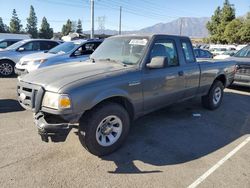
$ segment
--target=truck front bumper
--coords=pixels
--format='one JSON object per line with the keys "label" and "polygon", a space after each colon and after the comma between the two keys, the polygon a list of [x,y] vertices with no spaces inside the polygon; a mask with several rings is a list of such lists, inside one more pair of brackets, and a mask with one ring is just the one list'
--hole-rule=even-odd
{"label": "truck front bumper", "polygon": [[39,114],[34,115],[34,120],[36,125],[38,129],[38,133],[41,137],[42,141],[47,142],[49,142],[49,138],[50,138],[52,142],[64,142],[72,128],[75,127],[75,126],[68,123],[48,123],[45,119],[43,114],[41,113],[37,113]]}

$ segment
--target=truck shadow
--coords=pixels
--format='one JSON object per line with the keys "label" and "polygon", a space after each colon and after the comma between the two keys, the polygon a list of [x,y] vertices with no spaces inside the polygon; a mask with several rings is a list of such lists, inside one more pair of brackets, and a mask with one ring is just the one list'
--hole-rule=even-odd
{"label": "truck shadow", "polygon": [[231,87],[230,85],[230,89],[241,91],[248,92],[250,92],[250,85],[249,87],[243,86],[232,85]]}
{"label": "truck shadow", "polygon": [[[129,138],[124,146],[116,152],[108,156],[102,157],[103,160],[112,161],[116,164],[116,169],[113,171],[109,171],[109,173],[133,173],[137,174],[144,173],[157,173],[162,171],[158,169],[148,170],[139,169],[138,165],[138,161],[152,166],[147,168],[155,168],[155,166],[173,165],[191,161],[198,159],[224,147],[242,136],[250,133],[250,95],[241,95],[228,92],[225,95],[224,101],[221,107],[215,111],[209,111],[202,108],[198,99],[196,99],[182,103],[176,104],[143,117],[134,122],[131,129]],[[198,113],[202,115],[198,117],[193,116],[194,113]]]}
{"label": "truck shadow", "polygon": [[22,111],[24,110],[18,102],[17,100],[9,99],[0,99],[0,113],[4,113],[15,112]]}

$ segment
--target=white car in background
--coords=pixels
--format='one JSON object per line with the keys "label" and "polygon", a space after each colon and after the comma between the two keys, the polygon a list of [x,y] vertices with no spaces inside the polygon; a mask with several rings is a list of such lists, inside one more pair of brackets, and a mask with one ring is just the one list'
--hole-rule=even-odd
{"label": "white car in background", "polygon": [[223,54],[214,56],[213,60],[214,59],[220,60],[221,58],[221,60],[226,59],[234,55],[237,51],[238,50],[233,50],[229,51],[225,51]]}
{"label": "white car in background", "polygon": [[209,51],[212,53],[213,53],[214,56],[221,55],[228,51],[232,51],[236,50],[236,46],[234,45],[210,45]]}

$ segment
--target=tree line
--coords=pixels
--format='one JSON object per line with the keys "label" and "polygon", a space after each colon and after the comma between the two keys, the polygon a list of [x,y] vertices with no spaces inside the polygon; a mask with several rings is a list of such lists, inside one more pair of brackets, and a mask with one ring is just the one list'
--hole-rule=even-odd
{"label": "tree line", "polygon": [[[25,29],[24,29],[20,19],[19,19],[16,11],[14,8],[13,10],[9,25],[3,24],[3,20],[0,16],[0,33],[7,33],[26,34],[30,34],[32,38],[40,38],[49,39],[53,37],[53,28],[50,27],[50,25],[45,17],[42,18],[41,26],[40,27],[38,31],[37,24],[38,20],[33,6],[31,4],[30,9],[29,16],[26,20],[27,22]],[[66,23],[66,24],[63,25],[61,34],[63,36],[67,35],[71,32],[76,32],[80,34],[82,33],[82,23],[80,19],[79,19],[77,23],[68,19]]]}
{"label": "tree line", "polygon": [[235,10],[234,5],[230,4],[229,0],[225,0],[222,8],[218,6],[210,20],[207,24],[207,28],[209,32],[210,36],[207,40],[209,40],[207,42],[226,44],[231,43],[231,44],[235,43],[239,44],[248,43],[250,42],[250,12],[248,12],[246,16],[236,18]]}

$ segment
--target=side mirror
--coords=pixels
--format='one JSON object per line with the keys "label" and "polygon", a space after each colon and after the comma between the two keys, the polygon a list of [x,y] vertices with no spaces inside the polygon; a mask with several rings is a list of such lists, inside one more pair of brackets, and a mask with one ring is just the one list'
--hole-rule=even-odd
{"label": "side mirror", "polygon": [[17,49],[19,50],[17,51],[21,52],[25,50],[25,48],[23,47],[21,47]]}
{"label": "side mirror", "polygon": [[78,50],[74,52],[74,56],[78,56],[82,55],[81,51]]}
{"label": "side mirror", "polygon": [[160,56],[156,56],[158,57],[153,57],[150,62],[151,63],[146,64],[147,68],[152,69],[160,69],[165,67],[168,66],[168,58],[166,57]]}

